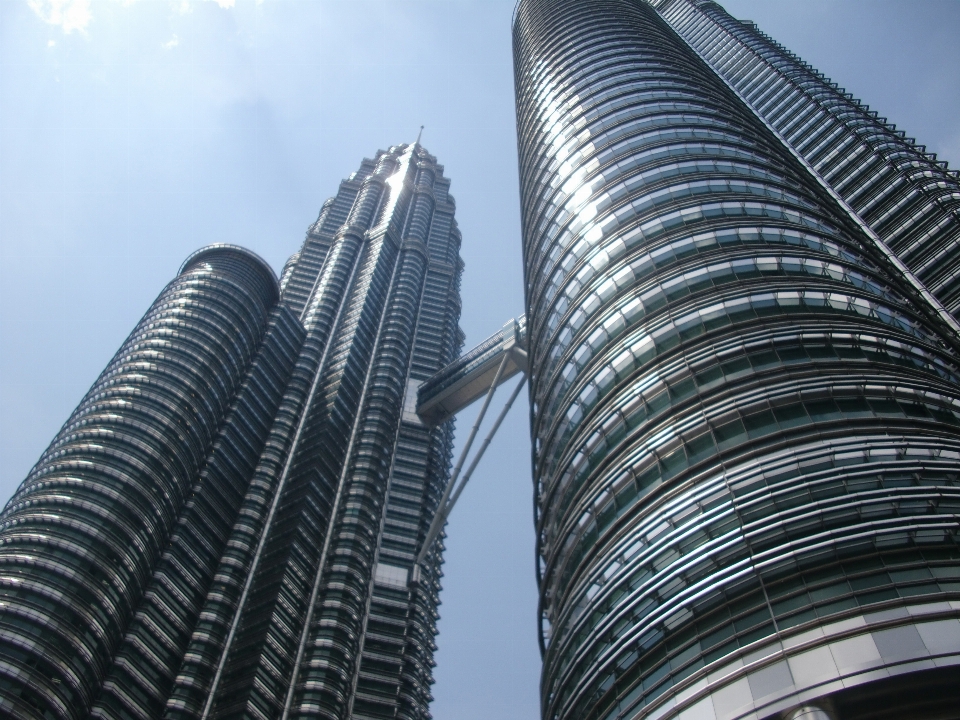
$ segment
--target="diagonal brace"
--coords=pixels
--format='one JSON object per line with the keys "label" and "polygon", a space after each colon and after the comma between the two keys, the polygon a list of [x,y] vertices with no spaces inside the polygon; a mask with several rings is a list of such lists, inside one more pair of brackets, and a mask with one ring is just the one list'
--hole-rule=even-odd
{"label": "diagonal brace", "polygon": [[411,582],[418,581],[420,567],[446,521],[453,507],[518,395],[525,382],[525,377],[517,384],[486,437],[459,484],[457,482],[461,470],[487,410],[503,371],[511,354],[518,349],[515,348],[505,354],[502,360],[469,436],[466,444],[462,451],[443,496],[440,501],[438,511],[431,524],[411,572]]}
{"label": "diagonal brace", "polygon": [[481,446],[459,484],[455,492],[453,492],[444,512],[444,519],[448,516],[462,491],[472,475],[482,457],[509,411],[526,381],[525,375],[515,387],[498,417],[483,442]]}

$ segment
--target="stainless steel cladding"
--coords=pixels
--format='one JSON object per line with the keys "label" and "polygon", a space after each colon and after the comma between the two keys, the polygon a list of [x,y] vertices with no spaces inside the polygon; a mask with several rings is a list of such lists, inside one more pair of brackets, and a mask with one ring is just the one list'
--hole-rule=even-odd
{"label": "stainless steel cladding", "polygon": [[[0,651],[4,658],[2,704],[8,712],[21,717],[71,717],[92,704],[171,540],[186,505],[195,497],[199,478],[233,400],[262,341],[278,292],[273,272],[258,258],[235,247],[213,247],[191,258],[174,281],[162,293],[98,379],[5,508],[0,527],[0,571],[4,596]],[[180,530],[187,535],[198,530],[190,524]]]}
{"label": "stainless steel cladding", "polygon": [[403,413],[404,399],[423,381],[456,357],[463,339],[459,327],[460,239],[443,169],[419,144],[397,146],[364,162],[329,201],[278,281],[269,266],[251,253],[231,246],[212,246],[193,255],[145,316],[0,516],[0,709],[20,718],[428,717],[442,544],[430,555],[414,588],[405,582],[448,479],[453,423],[432,428]]}
{"label": "stainless steel cladding", "polygon": [[938,303],[837,193],[649,5],[639,0],[520,0],[513,27],[530,372],[543,669],[541,690],[543,718],[761,718],[809,705],[833,713],[847,693],[882,677],[938,682],[935,669],[960,662],[960,553],[958,549],[960,414],[956,336]]}
{"label": "stainless steel cladding", "polygon": [[960,176],[920,144],[762,32],[752,22],[736,20],[715,3],[707,0],[656,0],[664,19],[728,81],[741,93],[746,101],[787,140],[899,256],[954,315],[960,308]]}

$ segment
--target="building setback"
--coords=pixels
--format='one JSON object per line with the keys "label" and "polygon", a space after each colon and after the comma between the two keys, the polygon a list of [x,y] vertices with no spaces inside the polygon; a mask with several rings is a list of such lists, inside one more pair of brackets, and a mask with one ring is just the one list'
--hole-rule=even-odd
{"label": "building setback", "polygon": [[663,0],[520,0],[513,23],[542,649],[542,713],[545,720],[792,718],[954,718],[960,703],[960,553],[957,546],[960,457],[960,374],[956,320],[956,176],[815,72],[712,3]]}
{"label": "building setback", "polygon": [[364,162],[327,203],[279,279],[253,252],[218,244],[192,255],[142,319],[0,514],[0,713],[23,718],[428,718],[440,574],[440,551],[429,552],[413,587],[407,579],[448,479],[453,423],[428,428],[404,401],[412,389],[456,357],[463,340],[459,319],[460,238],[443,168],[418,144],[397,146]]}

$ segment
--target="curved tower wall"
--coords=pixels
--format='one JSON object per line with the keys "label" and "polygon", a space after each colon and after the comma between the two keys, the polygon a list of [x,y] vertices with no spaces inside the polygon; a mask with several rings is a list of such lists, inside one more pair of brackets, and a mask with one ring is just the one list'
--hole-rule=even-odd
{"label": "curved tower wall", "polygon": [[[263,495],[264,487],[251,482],[261,453],[265,450],[273,415],[281,411],[280,402],[303,339],[303,328],[284,305],[274,307],[261,347],[239,391],[217,439],[186,504],[165,552],[156,566],[144,597],[125,634],[91,715],[98,718],[159,716],[182,665],[192,665],[195,649],[190,646],[191,636],[199,626],[210,635],[211,617],[204,605],[209,593],[217,593],[223,585],[224,556],[235,562],[236,537],[230,535],[234,523],[247,527],[250,496]],[[230,567],[241,572],[244,568],[231,561]]]}
{"label": "curved tower wall", "polygon": [[744,96],[751,105],[787,139],[882,238],[955,316],[960,306],[960,176],[913,139],[769,37],[749,21],[740,22],[711,0],[656,0],[652,3],[668,23]]}
{"label": "curved tower wall", "polygon": [[957,618],[960,554],[956,545],[960,416],[956,339],[802,166],[647,4],[636,0],[522,0],[515,17],[514,42],[530,372],[543,672],[541,689],[544,718],[765,717],[870,680],[960,661]]}
{"label": "curved tower wall", "polygon": [[0,706],[17,716],[30,717],[35,710],[66,718],[92,702],[149,584],[153,570],[168,547],[178,519],[193,501],[197,480],[245,373],[261,342],[278,292],[273,272],[252,254],[225,245],[195,255],[161,294],[98,379],[5,508],[0,519],[0,587],[5,599],[0,629],[0,654],[6,689],[0,696]]}

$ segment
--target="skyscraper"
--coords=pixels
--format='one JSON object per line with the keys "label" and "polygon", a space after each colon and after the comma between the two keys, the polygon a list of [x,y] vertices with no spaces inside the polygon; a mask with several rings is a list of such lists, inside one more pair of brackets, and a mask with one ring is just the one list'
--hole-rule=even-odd
{"label": "skyscraper", "polygon": [[857,102],[749,26],[729,18],[715,3],[665,0],[520,0],[513,23],[540,599],[543,718],[550,720],[793,718],[957,717],[960,656],[960,487],[960,342],[956,331],[957,177]]}
{"label": "skyscraper", "polygon": [[706,0],[659,0],[653,3],[667,22],[769,124],[830,188],[836,192],[954,315],[960,307],[960,176],[911,138],[760,31],[753,22],[734,19],[717,4]]}
{"label": "skyscraper", "polygon": [[436,548],[426,554],[416,585],[408,586],[408,574],[426,535],[448,478],[453,425],[427,426],[415,415],[417,386],[456,356],[463,340],[459,318],[460,244],[448,182],[436,160],[417,143],[383,151],[343,182],[277,280],[269,266],[248,250],[228,245],[209,246],[189,257],[97,380],[0,515],[0,713],[25,718],[428,717],[440,560]]}

